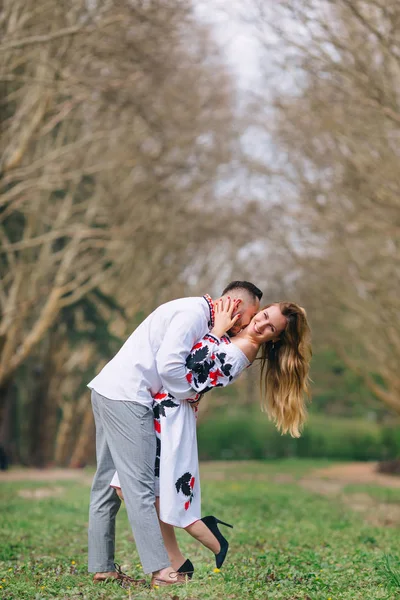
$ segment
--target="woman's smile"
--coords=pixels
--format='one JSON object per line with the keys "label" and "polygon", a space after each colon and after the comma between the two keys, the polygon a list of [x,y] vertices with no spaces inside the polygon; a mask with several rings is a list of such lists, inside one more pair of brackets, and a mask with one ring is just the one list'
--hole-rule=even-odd
{"label": "woman's smile", "polygon": [[257,326],[256,322],[254,322],[254,328],[255,332],[259,335],[261,335],[262,332],[261,332]]}

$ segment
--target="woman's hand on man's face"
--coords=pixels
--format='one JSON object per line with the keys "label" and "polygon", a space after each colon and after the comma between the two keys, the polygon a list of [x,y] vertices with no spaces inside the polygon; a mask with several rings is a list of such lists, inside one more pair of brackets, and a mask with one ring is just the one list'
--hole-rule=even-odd
{"label": "woman's hand on man's face", "polygon": [[230,330],[240,318],[240,313],[233,315],[242,301],[239,299],[232,299],[228,297],[226,298],[221,298],[214,303],[215,313],[214,326],[211,332],[218,337],[220,337]]}

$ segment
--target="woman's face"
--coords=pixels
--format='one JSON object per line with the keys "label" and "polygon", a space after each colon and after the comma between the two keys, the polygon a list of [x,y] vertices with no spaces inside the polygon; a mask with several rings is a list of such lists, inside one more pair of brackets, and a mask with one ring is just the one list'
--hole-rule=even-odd
{"label": "woman's face", "polygon": [[246,329],[246,333],[252,337],[255,340],[260,343],[276,340],[278,339],[280,334],[284,331],[287,325],[287,320],[285,316],[283,316],[278,305],[272,305],[260,311],[255,315]]}

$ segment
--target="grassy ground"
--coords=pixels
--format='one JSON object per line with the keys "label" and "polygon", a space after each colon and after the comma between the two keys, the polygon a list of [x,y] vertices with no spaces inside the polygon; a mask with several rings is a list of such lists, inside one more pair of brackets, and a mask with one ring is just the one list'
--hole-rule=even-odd
{"label": "grassy ground", "polygon": [[[235,525],[234,530],[225,530],[231,545],[226,563],[220,572],[215,572],[212,555],[182,531],[179,536],[184,552],[195,563],[196,571],[193,582],[184,587],[151,591],[147,588],[126,590],[113,583],[94,586],[86,571],[86,533],[89,485],[87,481],[41,481],[0,482],[0,599],[5,600],[40,600],[50,598],[104,600],[159,598],[196,600],[212,598],[221,599],[333,600],[376,599],[394,600],[400,598],[399,536],[397,527],[378,527],[369,524],[365,514],[357,513],[338,497],[312,493],[301,486],[301,479],[317,465],[316,461],[276,461],[271,463],[211,464],[203,466],[203,514],[214,514]],[[127,521],[125,509],[120,510],[117,529],[117,560],[128,573],[141,576],[141,569]],[[399,493],[362,485],[362,494],[371,493],[375,501],[400,502]],[[358,491],[355,485],[343,489],[344,497]]]}

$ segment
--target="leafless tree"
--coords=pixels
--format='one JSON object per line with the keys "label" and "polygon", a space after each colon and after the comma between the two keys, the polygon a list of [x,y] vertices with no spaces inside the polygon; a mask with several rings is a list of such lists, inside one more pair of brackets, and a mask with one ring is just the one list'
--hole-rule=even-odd
{"label": "leafless tree", "polygon": [[274,92],[264,98],[258,126],[266,131],[275,151],[273,161],[260,161],[253,166],[280,194],[280,216],[276,236],[280,250],[285,256],[286,289],[300,294],[309,310],[318,338],[334,347],[346,363],[361,375],[371,390],[394,411],[400,413],[400,379],[398,373],[400,346],[398,323],[400,288],[399,242],[400,238],[400,181],[398,168],[400,129],[400,4],[392,0],[288,0],[278,5],[264,2],[258,4],[257,22],[264,46],[264,57],[275,64],[275,71],[269,68],[269,76],[275,84]]}
{"label": "leafless tree", "polygon": [[[69,436],[75,418],[83,417],[88,432],[87,400],[79,401],[83,365],[98,365],[103,358],[85,340],[78,348],[71,345],[62,311],[76,308],[96,290],[113,297],[126,313],[112,325],[122,337],[132,330],[138,311],[143,315],[160,302],[188,291],[187,271],[202,272],[209,256],[225,243],[226,257],[243,238],[243,206],[228,206],[216,188],[231,160],[235,139],[233,126],[234,96],[231,80],[218,50],[206,27],[197,22],[189,1],[108,0],[102,3],[73,0],[68,3],[51,0],[4,0],[1,16],[0,71],[1,112],[0,183],[0,409],[8,398],[7,391],[28,359],[36,357],[49,375],[34,397],[25,384],[24,396],[39,404],[52,423],[50,429],[57,438],[57,460],[64,463],[73,452],[75,462],[81,462],[72,446],[79,435]],[[54,411],[45,409],[56,405],[63,416],[58,434]]]}

